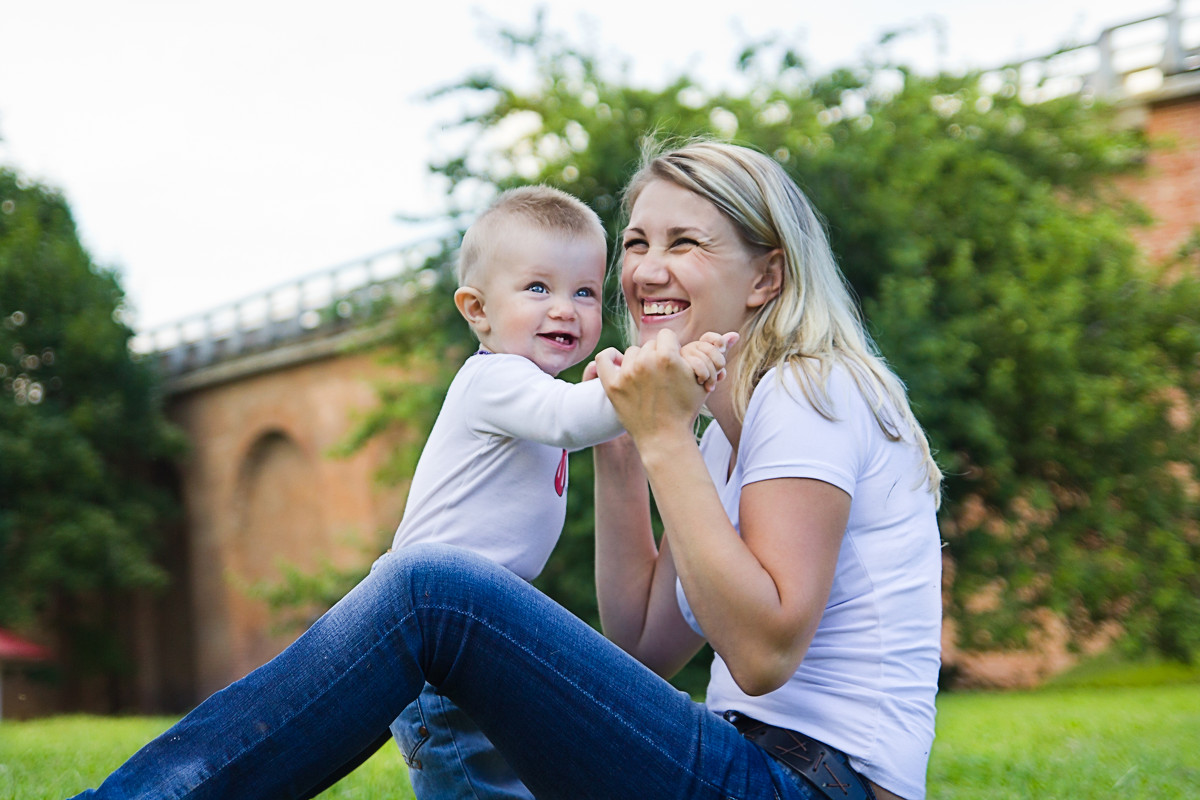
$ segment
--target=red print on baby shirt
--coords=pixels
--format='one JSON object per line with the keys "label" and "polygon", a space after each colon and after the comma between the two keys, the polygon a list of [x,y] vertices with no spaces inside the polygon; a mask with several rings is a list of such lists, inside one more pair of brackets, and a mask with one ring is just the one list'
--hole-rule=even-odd
{"label": "red print on baby shirt", "polygon": [[567,450],[563,449],[561,460],[555,475],[555,489],[560,498],[565,491],[567,478]]}

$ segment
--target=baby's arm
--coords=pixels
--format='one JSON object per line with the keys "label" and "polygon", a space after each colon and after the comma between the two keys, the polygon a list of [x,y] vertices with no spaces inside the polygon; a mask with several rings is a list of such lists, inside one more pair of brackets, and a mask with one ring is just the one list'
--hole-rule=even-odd
{"label": "baby's arm", "polygon": [[577,450],[609,440],[621,434],[623,429],[599,381],[575,384],[550,376],[524,357],[498,354],[474,357],[486,360],[477,369],[468,386],[469,400],[468,425],[481,433],[508,436],[572,450]]}
{"label": "baby's arm", "polygon": [[727,349],[738,341],[739,335],[734,332],[723,334],[709,332],[704,334],[697,340],[683,345],[680,351],[681,355],[694,370],[697,382],[703,385],[710,392],[715,388],[717,383],[724,375]]}

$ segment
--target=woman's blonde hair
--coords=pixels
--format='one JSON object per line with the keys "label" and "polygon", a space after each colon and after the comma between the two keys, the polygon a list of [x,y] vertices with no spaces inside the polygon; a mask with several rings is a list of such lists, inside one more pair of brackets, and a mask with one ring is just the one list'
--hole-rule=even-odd
{"label": "woman's blonde hair", "polygon": [[694,140],[674,149],[649,140],[643,148],[641,165],[624,191],[623,206],[627,218],[640,192],[653,180],[667,180],[710,201],[731,221],[749,247],[760,250],[780,249],[785,257],[780,294],[754,312],[741,329],[738,369],[731,376],[735,412],[743,418],[755,386],[770,369],[791,366],[807,399],[825,418],[834,419],[826,387],[830,371],[837,363],[845,366],[868,402],[882,431],[892,441],[908,440],[922,450],[928,489],[940,500],[941,473],[931,453],[927,437],[911,410],[904,384],[887,365],[866,330],[854,296],[834,258],[822,221],[800,189],[775,160],[747,147],[709,140]]}

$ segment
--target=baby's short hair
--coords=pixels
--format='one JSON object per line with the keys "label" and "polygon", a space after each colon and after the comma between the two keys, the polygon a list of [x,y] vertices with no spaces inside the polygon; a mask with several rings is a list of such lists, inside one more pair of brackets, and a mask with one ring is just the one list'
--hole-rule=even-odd
{"label": "baby's short hair", "polygon": [[603,226],[596,212],[577,198],[561,190],[546,185],[531,185],[507,190],[499,195],[464,233],[456,268],[456,277],[460,286],[466,285],[472,272],[489,258],[497,238],[508,234],[507,225],[516,220],[523,221],[546,232],[568,235],[598,235],[603,242],[606,238]]}

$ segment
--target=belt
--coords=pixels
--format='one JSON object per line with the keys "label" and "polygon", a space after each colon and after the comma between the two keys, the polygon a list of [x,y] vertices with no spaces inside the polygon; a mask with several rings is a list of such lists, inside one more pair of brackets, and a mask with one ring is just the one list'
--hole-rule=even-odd
{"label": "belt", "polygon": [[864,778],[850,766],[846,754],[839,750],[801,733],[767,724],[734,711],[726,711],[724,717],[746,738],[801,776],[823,796],[832,800],[876,800],[874,793]]}

